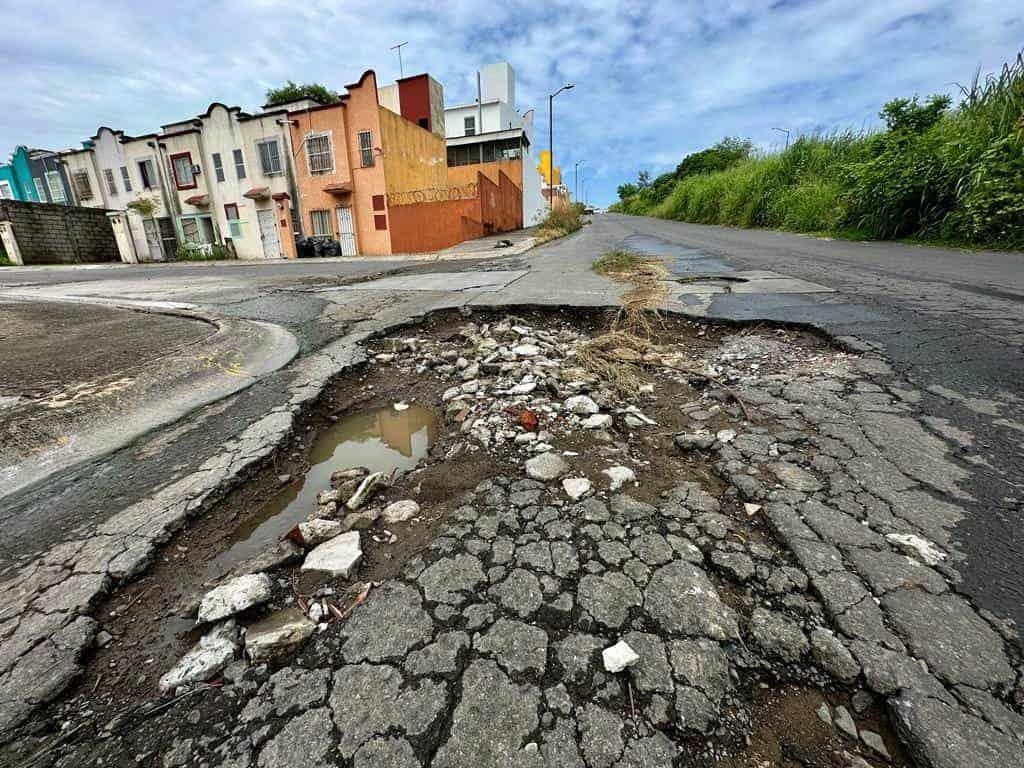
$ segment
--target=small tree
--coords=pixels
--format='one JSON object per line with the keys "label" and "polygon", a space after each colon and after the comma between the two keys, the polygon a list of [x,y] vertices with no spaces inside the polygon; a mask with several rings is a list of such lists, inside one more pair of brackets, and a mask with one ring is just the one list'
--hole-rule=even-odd
{"label": "small tree", "polygon": [[318,83],[298,84],[288,79],[285,85],[267,90],[266,95],[267,105],[270,106],[306,98],[313,100],[320,104],[329,104],[337,102],[340,98],[339,94]]}
{"label": "small tree", "polygon": [[913,99],[901,98],[892,99],[884,105],[879,115],[885,122],[888,130],[895,132],[920,134],[926,131],[934,125],[950,106],[951,100],[948,95],[936,94],[928,97],[924,104],[919,104],[916,95]]}
{"label": "small tree", "polygon": [[640,190],[643,190],[650,186],[650,173],[645,170],[642,170],[638,173],[636,185]]}
{"label": "small tree", "polygon": [[625,183],[617,186],[617,193],[620,199],[624,200],[628,198],[632,197],[638,193],[638,188],[635,184],[629,183]]}

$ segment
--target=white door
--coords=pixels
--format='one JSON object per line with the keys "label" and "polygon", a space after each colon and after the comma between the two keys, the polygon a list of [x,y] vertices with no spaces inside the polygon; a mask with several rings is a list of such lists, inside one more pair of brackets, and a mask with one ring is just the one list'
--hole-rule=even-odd
{"label": "white door", "polygon": [[265,255],[268,258],[281,258],[281,248],[276,226],[275,218],[276,214],[273,209],[257,210],[258,223]]}
{"label": "white door", "polygon": [[338,226],[338,234],[340,246],[343,256],[356,256],[356,246],[352,213],[351,207],[338,207],[336,211]]}
{"label": "white door", "polygon": [[151,218],[143,219],[143,225],[149,251],[150,260],[155,261],[159,261],[163,260],[163,244],[157,221]]}

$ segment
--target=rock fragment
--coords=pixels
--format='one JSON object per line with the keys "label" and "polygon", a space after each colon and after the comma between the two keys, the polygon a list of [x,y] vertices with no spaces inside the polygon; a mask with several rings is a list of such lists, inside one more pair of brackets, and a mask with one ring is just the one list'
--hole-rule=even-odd
{"label": "rock fragment", "polygon": [[305,571],[322,571],[338,577],[348,578],[362,559],[362,554],[359,531],[350,531],[334,538],[318,546],[308,554],[301,568]]}
{"label": "rock fragment", "polygon": [[639,655],[625,642],[621,640],[614,645],[607,648],[602,652],[602,656],[605,669],[611,673],[617,673],[637,663],[640,659]]}
{"label": "rock fragment", "polygon": [[560,456],[552,452],[545,452],[533,457],[526,461],[525,467],[527,476],[535,480],[546,481],[555,480],[569,472],[569,466]]}
{"label": "rock fragment", "polygon": [[235,577],[207,593],[201,601],[197,616],[197,623],[213,622],[233,615],[253,606],[269,601],[271,597],[271,579],[265,574],[261,573]]}

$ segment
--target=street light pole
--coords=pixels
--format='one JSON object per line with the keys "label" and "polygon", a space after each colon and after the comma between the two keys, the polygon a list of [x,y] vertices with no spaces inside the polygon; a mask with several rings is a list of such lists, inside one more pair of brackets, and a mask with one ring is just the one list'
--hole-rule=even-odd
{"label": "street light pole", "polygon": [[790,130],[782,128],[773,128],[772,130],[779,132],[784,134],[786,138],[785,148],[788,149],[790,137]]}
{"label": "street light pole", "polygon": [[553,139],[553,99],[563,91],[574,88],[574,83],[567,83],[552,94],[549,94],[549,192],[549,209],[553,209],[553,188],[554,170]]}
{"label": "street light pole", "polygon": [[575,178],[574,185],[575,186],[574,193],[574,197],[577,202],[580,200],[579,194],[580,189],[579,184],[579,166],[585,163],[585,160],[580,160],[575,162],[574,169]]}

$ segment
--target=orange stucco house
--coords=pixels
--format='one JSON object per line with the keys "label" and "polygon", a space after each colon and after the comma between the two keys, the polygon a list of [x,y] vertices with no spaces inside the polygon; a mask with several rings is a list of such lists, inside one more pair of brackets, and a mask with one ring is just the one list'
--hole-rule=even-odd
{"label": "orange stucco house", "polygon": [[388,197],[398,192],[444,187],[447,183],[446,151],[443,134],[439,136],[430,120],[428,103],[426,116],[405,117],[380,104],[375,73],[369,69],[336,103],[291,110],[288,114],[295,161],[302,230],[307,236],[337,239],[344,255],[393,253],[396,240],[408,247],[408,238],[391,216]]}

